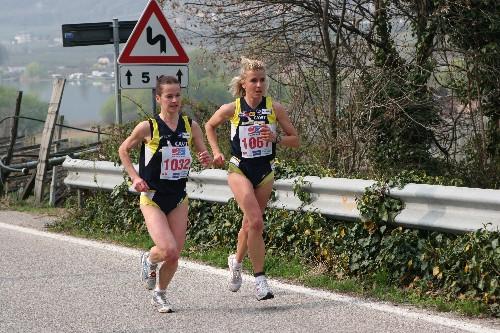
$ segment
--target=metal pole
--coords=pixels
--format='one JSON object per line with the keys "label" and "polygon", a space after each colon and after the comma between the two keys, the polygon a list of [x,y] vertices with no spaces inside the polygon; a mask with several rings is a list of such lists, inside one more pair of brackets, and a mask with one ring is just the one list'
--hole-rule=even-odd
{"label": "metal pole", "polygon": [[115,54],[114,60],[115,66],[114,74],[115,80],[115,106],[116,104],[115,112],[116,110],[115,119],[115,124],[120,125],[122,124],[121,95],[121,92],[119,84],[120,75],[119,74],[119,67],[118,63],[119,51],[119,41],[120,43],[119,34],[119,24],[117,18],[113,18],[113,39]]}

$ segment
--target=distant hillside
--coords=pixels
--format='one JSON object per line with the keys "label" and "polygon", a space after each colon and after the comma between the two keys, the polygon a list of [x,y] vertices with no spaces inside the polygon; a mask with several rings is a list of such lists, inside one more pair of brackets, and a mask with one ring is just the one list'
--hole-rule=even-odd
{"label": "distant hillside", "polygon": [[[0,0],[0,42],[7,50],[7,59],[5,66],[25,66],[32,62],[36,62],[48,68],[69,64],[87,66],[99,56],[113,52],[112,45],[71,48],[64,48],[60,45],[54,43],[54,38],[61,38],[61,25],[66,24],[105,22],[111,22],[116,16],[120,21],[133,20],[138,20],[149,0],[115,0],[111,1],[103,0]],[[165,14],[181,42],[190,40],[181,29],[176,29],[174,18],[176,14],[166,10]],[[21,34],[28,36],[32,40],[19,44],[13,44],[14,37]],[[189,49],[189,45],[187,42],[184,48]]]}
{"label": "distant hillside", "polygon": [[93,0],[0,0],[0,39],[8,39],[14,33],[21,32],[50,35],[58,35],[62,24],[96,22],[110,21],[115,17],[121,20],[137,20],[148,2],[147,0],[117,0],[111,1]]}

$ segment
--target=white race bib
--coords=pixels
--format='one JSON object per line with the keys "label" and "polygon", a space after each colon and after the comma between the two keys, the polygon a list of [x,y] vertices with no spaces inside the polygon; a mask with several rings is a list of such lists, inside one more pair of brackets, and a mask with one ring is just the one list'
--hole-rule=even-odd
{"label": "white race bib", "polygon": [[189,172],[192,160],[191,154],[190,153],[189,146],[177,147],[168,146],[164,146],[161,150],[162,154],[162,161],[161,168],[160,179],[177,180],[188,177]]}
{"label": "white race bib", "polygon": [[261,137],[260,131],[263,126],[261,125],[251,125],[247,126],[240,126],[239,129],[240,149],[243,158],[252,158],[270,155],[272,154],[272,143],[265,140]]}

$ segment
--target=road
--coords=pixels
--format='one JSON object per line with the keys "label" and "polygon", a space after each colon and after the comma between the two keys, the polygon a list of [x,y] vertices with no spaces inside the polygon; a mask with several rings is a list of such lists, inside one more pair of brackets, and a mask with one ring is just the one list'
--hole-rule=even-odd
{"label": "road", "polygon": [[139,282],[139,250],[47,232],[42,226],[51,219],[17,212],[0,211],[0,328],[0,332],[247,332],[433,332],[500,332],[500,321],[469,319],[356,298],[292,285],[273,280],[269,281],[277,297],[272,300],[259,302],[254,299],[252,277],[244,275],[244,285],[238,293],[232,293],[226,289],[227,271],[183,260],[167,293],[177,312],[169,314],[158,314],[149,303],[149,293]]}

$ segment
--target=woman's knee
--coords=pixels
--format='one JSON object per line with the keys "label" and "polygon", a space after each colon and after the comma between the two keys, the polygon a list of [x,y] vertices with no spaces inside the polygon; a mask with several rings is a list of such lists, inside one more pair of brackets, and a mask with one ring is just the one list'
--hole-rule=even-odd
{"label": "woman's knee", "polygon": [[179,259],[180,255],[179,250],[174,246],[168,246],[170,247],[161,248],[160,250],[162,257],[163,261],[172,264],[172,263],[176,263]]}
{"label": "woman's knee", "polygon": [[248,217],[247,224],[246,222],[245,228],[247,232],[257,232],[262,233],[264,228],[263,219],[261,215],[257,215],[254,217]]}

